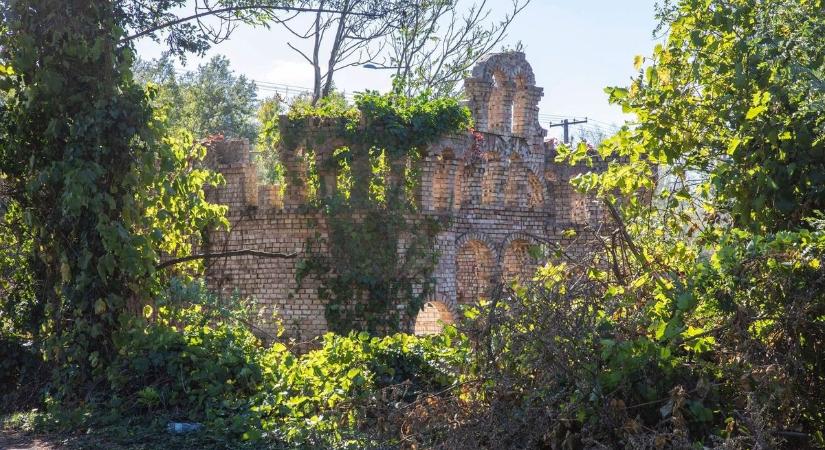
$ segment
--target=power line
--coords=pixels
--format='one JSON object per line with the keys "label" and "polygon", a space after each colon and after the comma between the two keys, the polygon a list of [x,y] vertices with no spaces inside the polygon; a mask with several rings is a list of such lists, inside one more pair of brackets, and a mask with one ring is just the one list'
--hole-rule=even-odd
{"label": "power line", "polygon": [[[312,88],[281,83],[270,82],[250,79],[249,81],[254,82],[258,90],[267,93],[274,93],[279,95],[286,100],[300,96],[312,94],[313,90]],[[350,100],[354,99],[354,94],[345,92],[341,94],[347,99]]]}
{"label": "power line", "polygon": [[574,118],[572,120],[566,118],[559,122],[555,124],[551,122],[548,126],[549,128],[558,127],[562,127],[563,129],[564,143],[567,144],[570,142],[569,137],[569,129],[570,125],[585,124],[588,120],[586,116],[584,119],[578,120]]}

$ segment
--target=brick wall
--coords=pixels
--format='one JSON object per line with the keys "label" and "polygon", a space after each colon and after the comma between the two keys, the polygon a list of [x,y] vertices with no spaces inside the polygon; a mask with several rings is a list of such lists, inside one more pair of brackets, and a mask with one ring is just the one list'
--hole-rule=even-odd
{"label": "brick wall", "polygon": [[[473,113],[480,140],[470,134],[446,136],[430,147],[422,163],[420,190],[414,194],[423,214],[448,218],[449,226],[438,235],[435,243],[440,256],[435,272],[435,291],[417,318],[409,320],[411,331],[424,334],[438,331],[440,323],[453,321],[460,304],[469,304],[486,295],[497,280],[529,277],[542,261],[534,260],[529,247],[548,243],[569,245],[573,239],[563,235],[564,230],[575,229],[582,244],[572,252],[586,252],[589,232],[598,228],[605,211],[590,199],[573,191],[568,181],[586,168],[560,166],[553,162],[554,147],[545,141],[546,131],[538,124],[538,105],[543,90],[535,86],[534,75],[522,52],[489,55],[476,66],[465,83],[467,105]],[[209,150],[209,164],[224,175],[227,185],[207,192],[209,200],[229,205],[230,230],[209,235],[209,251],[237,250],[246,248],[274,252],[300,252],[308,238],[326,233],[323,217],[306,207],[306,148],[280,149],[287,170],[286,187],[260,184],[249,156],[249,145],[243,141],[216,142]],[[300,259],[274,259],[246,256],[212,261],[207,270],[208,285],[226,295],[236,294],[254,299],[259,309],[254,321],[267,333],[274,334],[278,320],[286,329],[288,335],[304,341],[325,332],[324,306],[316,295],[317,284],[309,279],[300,288],[294,278]],[[305,142],[313,142],[313,155],[320,161],[337,148],[339,142],[320,142],[310,127]],[[335,172],[320,172],[321,195],[335,190]]]}

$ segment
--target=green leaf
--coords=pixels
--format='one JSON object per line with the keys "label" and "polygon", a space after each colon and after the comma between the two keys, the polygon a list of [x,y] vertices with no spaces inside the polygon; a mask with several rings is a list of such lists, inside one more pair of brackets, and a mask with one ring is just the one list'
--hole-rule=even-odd
{"label": "green leaf", "polygon": [[757,117],[761,114],[767,109],[767,105],[757,105],[759,106],[754,106],[749,109],[746,114],[746,120],[751,120]]}
{"label": "green leaf", "polygon": [[682,311],[685,311],[692,307],[694,298],[690,293],[686,292],[679,294],[677,301],[677,308]]}
{"label": "green leaf", "polygon": [[639,71],[645,59],[642,55],[636,55],[634,58],[634,69]]}
{"label": "green leaf", "polygon": [[659,320],[657,324],[655,329],[654,336],[656,340],[662,340],[668,327],[668,323],[662,320]]}
{"label": "green leaf", "polygon": [[737,138],[733,138],[729,143],[726,154],[727,153],[729,155],[733,155],[741,143],[741,139]]}

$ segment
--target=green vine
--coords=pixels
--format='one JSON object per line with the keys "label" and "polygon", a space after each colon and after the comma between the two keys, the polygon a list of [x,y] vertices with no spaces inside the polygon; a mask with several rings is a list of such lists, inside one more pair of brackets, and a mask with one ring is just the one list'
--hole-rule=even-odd
{"label": "green vine", "polygon": [[283,143],[289,149],[334,140],[344,143],[318,164],[337,169],[336,190],[317,199],[329,233],[325,238],[320,232],[306,243],[306,258],[300,261],[297,276],[299,286],[308,276],[320,280],[318,295],[326,304],[326,318],[330,330],[341,333],[353,330],[363,330],[372,333],[388,333],[400,330],[406,321],[416,316],[433,287],[433,272],[438,259],[434,239],[443,225],[437,220],[419,215],[414,193],[420,179],[419,164],[428,145],[447,134],[465,130],[471,126],[470,112],[453,99],[431,98],[426,93],[416,97],[406,97],[397,90],[387,94],[368,92],[356,96],[355,105],[350,107],[342,98],[323,99],[314,107],[306,103],[295,103],[282,126]]}

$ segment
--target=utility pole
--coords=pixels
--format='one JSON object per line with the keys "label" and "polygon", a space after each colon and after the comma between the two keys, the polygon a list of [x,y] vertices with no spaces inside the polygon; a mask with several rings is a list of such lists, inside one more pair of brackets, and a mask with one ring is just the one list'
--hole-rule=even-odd
{"label": "utility pole", "polygon": [[572,125],[587,123],[588,119],[586,117],[582,120],[578,120],[574,118],[572,120],[568,119],[565,119],[560,122],[555,124],[551,122],[548,126],[549,128],[556,127],[563,127],[563,131],[564,141],[565,145],[570,143],[569,136],[569,126]]}

